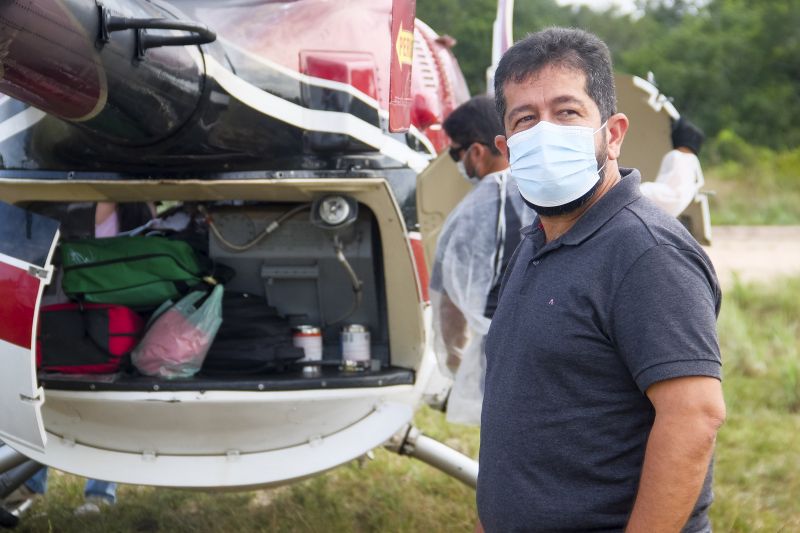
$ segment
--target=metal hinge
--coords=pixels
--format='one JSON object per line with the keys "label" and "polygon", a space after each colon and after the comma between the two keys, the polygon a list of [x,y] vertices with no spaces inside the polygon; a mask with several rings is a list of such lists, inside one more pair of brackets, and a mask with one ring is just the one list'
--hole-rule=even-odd
{"label": "metal hinge", "polygon": [[52,268],[41,268],[33,265],[29,265],[28,270],[29,274],[44,281],[45,284],[50,282],[51,277],[53,272]]}
{"label": "metal hinge", "polygon": [[21,394],[20,395],[20,400],[27,403],[36,404],[40,404],[42,403],[42,399],[41,395],[37,395],[33,397],[28,396]]}

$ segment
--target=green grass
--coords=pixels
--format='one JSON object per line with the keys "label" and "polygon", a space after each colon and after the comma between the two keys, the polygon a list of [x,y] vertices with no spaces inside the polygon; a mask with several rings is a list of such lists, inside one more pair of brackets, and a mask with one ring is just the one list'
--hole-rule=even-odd
{"label": "green grass", "polygon": [[730,131],[726,130],[709,143],[708,149],[704,156],[705,189],[716,193],[710,200],[711,219],[713,225],[800,225],[800,148],[778,152],[762,147],[750,145]]}
{"label": "green grass", "polygon": [[706,184],[703,190],[714,192],[709,201],[712,225],[800,225],[800,172],[798,172],[795,183],[787,187],[777,186],[773,183],[765,183],[758,181],[759,171],[736,164],[727,166],[710,167],[705,170]]}
{"label": "green grass", "polygon": [[[51,476],[47,497],[38,501],[25,517],[18,532],[44,532],[48,531],[86,533],[115,531],[148,532],[215,532],[219,531],[320,532],[346,531],[365,532],[470,531],[475,524],[474,491],[420,462],[379,449],[375,451],[375,459],[353,462],[321,476],[278,489],[243,492],[201,492],[121,486],[118,495],[118,504],[96,516],[74,517],[71,510],[82,503],[83,479],[58,472]],[[472,456],[477,456],[478,429],[446,425],[441,413],[424,408],[415,420],[430,435]]]}
{"label": "green grass", "polygon": [[[82,480],[71,475],[53,474],[50,492],[28,512],[19,531],[81,533],[117,531],[126,532],[296,531],[305,532],[352,531],[356,532],[471,531],[475,518],[473,491],[422,463],[377,449],[373,460],[352,463],[316,478],[278,489],[233,493],[210,493],[121,486],[118,504],[97,516],[78,518],[71,511],[82,502]],[[719,434],[716,457],[715,501],[711,513],[716,532],[800,532],[800,385],[797,378],[800,359],[800,278],[791,278],[767,286],[737,284],[725,293],[719,329],[725,367],[724,389],[728,406],[728,420]],[[416,422],[426,433],[475,457],[477,453],[479,433],[475,429],[445,424],[441,414],[425,408],[418,413]]]}
{"label": "green grass", "polygon": [[716,531],[752,532],[800,532],[800,384],[797,377],[800,364],[800,278],[790,278],[778,281],[768,286],[737,284],[724,294],[719,329],[725,369],[724,387],[729,417],[718,438],[715,488],[716,500],[711,512]]}

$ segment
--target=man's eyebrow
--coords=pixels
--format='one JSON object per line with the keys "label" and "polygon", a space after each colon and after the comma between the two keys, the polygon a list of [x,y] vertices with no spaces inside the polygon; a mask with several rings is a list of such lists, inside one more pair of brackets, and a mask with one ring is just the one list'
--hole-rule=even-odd
{"label": "man's eyebrow", "polygon": [[[548,102],[549,105],[555,105],[570,104],[581,108],[581,110],[586,110],[586,104],[581,99],[569,94],[555,97]],[[517,114],[525,112],[536,112],[536,107],[531,104],[523,104],[512,109],[508,113],[508,120],[510,120]]]}
{"label": "man's eyebrow", "polygon": [[583,109],[587,108],[586,107],[585,103],[581,100],[571,95],[563,95],[552,99],[551,104],[570,104],[577,105]]}
{"label": "man's eyebrow", "polygon": [[535,107],[531,104],[524,104],[514,108],[508,112],[508,118],[511,119],[514,115],[519,113],[528,111],[535,112]]}

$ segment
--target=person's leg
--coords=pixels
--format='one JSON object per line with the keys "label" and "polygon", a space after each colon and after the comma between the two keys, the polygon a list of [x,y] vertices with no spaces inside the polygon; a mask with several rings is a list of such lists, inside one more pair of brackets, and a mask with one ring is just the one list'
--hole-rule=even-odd
{"label": "person's leg", "polygon": [[92,479],[87,479],[84,491],[85,498],[101,498],[112,504],[116,502],[116,491],[117,483]]}
{"label": "person's leg", "polygon": [[43,494],[46,492],[47,488],[48,471],[47,467],[44,467],[39,470],[24,483],[25,486],[33,492],[37,494]]}
{"label": "person's leg", "polygon": [[117,483],[93,479],[87,479],[84,490],[84,495],[85,499],[84,503],[75,509],[75,515],[81,515],[99,513],[102,506],[115,504]]}

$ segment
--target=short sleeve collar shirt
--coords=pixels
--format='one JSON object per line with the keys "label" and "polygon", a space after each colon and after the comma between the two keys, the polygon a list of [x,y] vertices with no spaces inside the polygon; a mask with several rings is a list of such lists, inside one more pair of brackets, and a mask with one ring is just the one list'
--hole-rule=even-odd
{"label": "short sleeve collar shirt", "polygon": [[[499,304],[486,341],[487,368],[482,419],[478,504],[481,520],[488,531],[623,531],[635,497],[648,435],[655,413],[644,391],[659,380],[698,375],[721,379],[721,361],[715,327],[722,295],[709,257],[678,221],[641,196],[639,171],[621,168],[622,180],[597,201],[563,237],[547,243],[538,219],[523,231],[523,239],[506,273]],[[688,526],[702,529],[708,522],[706,510],[711,501],[709,478]]]}

